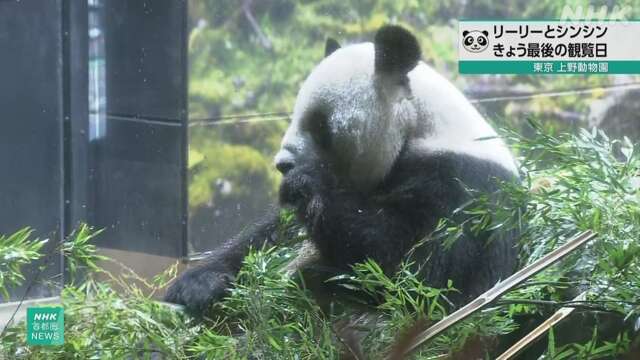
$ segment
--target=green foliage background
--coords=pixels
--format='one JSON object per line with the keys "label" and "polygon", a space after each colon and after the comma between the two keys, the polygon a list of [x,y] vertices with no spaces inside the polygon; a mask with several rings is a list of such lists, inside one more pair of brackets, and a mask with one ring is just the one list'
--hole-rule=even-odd
{"label": "green foliage background", "polygon": [[[514,0],[510,1],[414,0],[331,0],[311,1],[279,0],[259,1],[199,0],[189,2],[189,115],[191,120],[189,162],[189,205],[192,252],[206,250],[237,232],[248,222],[258,217],[275,196],[279,177],[271,163],[288,123],[286,115],[292,110],[297,90],[314,65],[322,59],[325,38],[331,36],[343,43],[370,41],[378,27],[387,23],[401,24],[416,33],[423,51],[423,58],[468,93],[471,98],[529,94],[589,88],[623,82],[637,81],[636,77],[590,76],[460,76],[457,71],[457,18],[527,19],[559,18],[565,6],[583,6],[584,13],[591,4],[597,13],[602,5],[614,12],[614,5],[631,10],[625,15],[638,18],[639,0],[599,1]],[[593,103],[607,99],[605,91],[534,97],[526,100],[503,100],[478,104],[479,108],[499,126],[509,125],[525,132],[524,119],[533,115],[545,128],[557,131],[573,130],[590,124]],[[615,131],[618,127],[612,126],[611,136],[640,134],[640,130]],[[636,109],[619,116],[627,121],[638,121]],[[629,104],[640,97],[639,93],[624,101]],[[253,114],[268,114],[260,117],[246,117]]]}

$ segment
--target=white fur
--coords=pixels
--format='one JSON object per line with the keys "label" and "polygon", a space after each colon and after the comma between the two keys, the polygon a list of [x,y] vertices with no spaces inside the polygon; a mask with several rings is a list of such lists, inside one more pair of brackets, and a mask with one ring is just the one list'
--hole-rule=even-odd
{"label": "white fur", "polygon": [[410,89],[403,88],[394,79],[374,74],[374,45],[370,43],[361,43],[340,48],[319,63],[306,80],[299,91],[294,109],[292,121],[283,139],[281,149],[274,161],[314,161],[317,150],[305,128],[309,112],[320,106],[332,109],[333,113],[329,120],[334,153],[349,165],[346,175],[365,188],[377,184],[388,172],[395,161],[405,141],[412,151],[429,153],[447,151],[474,156],[478,158],[493,161],[516,173],[516,166],[510,152],[501,139],[478,141],[479,138],[496,136],[495,132],[459,90],[422,61],[409,73]]}
{"label": "white fur", "polygon": [[517,167],[509,150],[501,138],[496,138],[497,134],[476,109],[454,85],[426,64],[422,62],[413,70],[409,74],[414,100],[420,109],[419,114],[420,121],[428,124],[427,131],[416,135],[410,142],[410,146],[419,151],[435,152],[440,151],[450,151],[492,161],[517,174]]}

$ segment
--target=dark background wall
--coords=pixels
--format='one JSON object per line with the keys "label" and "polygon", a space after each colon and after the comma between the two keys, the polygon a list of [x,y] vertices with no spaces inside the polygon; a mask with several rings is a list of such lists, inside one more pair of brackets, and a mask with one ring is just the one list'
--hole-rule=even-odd
{"label": "dark background wall", "polygon": [[[100,247],[174,257],[183,256],[186,236],[185,172],[186,146],[186,1],[171,1],[83,0],[32,0],[12,1],[0,0],[0,233],[8,234],[26,226],[34,227],[36,236],[51,239],[49,252],[82,220],[106,230],[97,242]],[[90,139],[88,95],[89,85],[89,41],[88,10],[96,5],[103,17],[105,75],[101,86],[106,89],[106,119],[101,137]],[[47,259],[49,265],[39,280],[62,280],[62,262],[57,252]],[[44,296],[56,293],[39,281],[27,297]],[[25,287],[11,291],[12,298],[22,298]],[[32,269],[27,272],[29,282],[37,272]]]}
{"label": "dark background wall", "polygon": [[183,239],[186,235],[184,176],[185,167],[186,133],[186,1],[146,1],[106,0],[103,4],[105,48],[106,110],[106,135],[95,142],[95,187],[92,223],[107,230],[97,243],[104,247],[175,257],[183,254]]}
{"label": "dark background wall", "polygon": [[[62,22],[62,2],[58,0],[46,1],[24,1],[18,2],[0,1],[0,120],[0,233],[7,234],[26,226],[32,226],[40,238],[50,237],[52,246],[61,240],[64,197],[63,192],[63,77],[61,61],[63,55]],[[52,260],[51,273],[59,272],[59,259],[55,255]],[[34,287],[34,293],[46,291]]]}

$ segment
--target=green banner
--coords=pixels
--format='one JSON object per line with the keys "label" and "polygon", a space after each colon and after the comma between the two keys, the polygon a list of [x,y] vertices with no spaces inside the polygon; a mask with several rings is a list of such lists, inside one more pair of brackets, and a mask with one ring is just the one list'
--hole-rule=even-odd
{"label": "green banner", "polygon": [[467,60],[458,62],[460,74],[507,74],[562,75],[628,74],[640,74],[640,61],[531,61],[487,61],[483,60],[471,61]]}
{"label": "green banner", "polygon": [[27,310],[27,344],[32,345],[62,345],[64,342],[64,311],[62,307],[29,307]]}

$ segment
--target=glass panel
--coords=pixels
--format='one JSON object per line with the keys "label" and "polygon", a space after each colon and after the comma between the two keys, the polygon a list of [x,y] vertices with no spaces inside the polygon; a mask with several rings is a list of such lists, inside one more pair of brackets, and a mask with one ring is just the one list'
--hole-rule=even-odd
{"label": "glass panel", "polygon": [[[308,59],[292,62],[274,57],[273,44],[262,31],[254,32],[255,20],[249,11],[244,15],[242,4],[216,1],[196,1],[189,3],[189,149],[188,181],[189,203],[189,252],[193,254],[208,250],[238,232],[261,216],[269,206],[275,202],[279,176],[273,165],[273,157],[279,148],[280,140],[288,124],[288,116],[299,84],[305,76],[305,67],[313,62]],[[286,23],[291,19],[283,16],[293,4],[283,2],[282,12],[273,15],[272,20]],[[316,58],[322,56],[319,50],[313,54]],[[267,9],[274,6],[265,4]]]}
{"label": "glass panel", "polygon": [[411,1],[325,1],[303,2],[288,0],[231,2],[218,0],[202,0],[189,2],[189,111],[190,125],[189,158],[189,251],[195,253],[209,249],[240,230],[259,216],[263,208],[274,202],[278,177],[272,166],[272,157],[286,128],[286,116],[292,109],[298,88],[313,66],[322,59],[325,38],[333,37],[343,44],[371,40],[375,32],[383,23],[394,22],[410,27],[420,40],[424,59],[459,87],[497,127],[507,126],[527,132],[526,118],[531,117],[557,130],[569,130],[598,124],[614,136],[628,135],[640,139],[640,123],[636,107],[640,94],[640,78],[634,76],[461,76],[457,69],[457,18],[533,19],[559,18],[563,9],[560,3],[548,1],[533,4],[528,1],[419,2]]}
{"label": "glass panel", "polygon": [[236,233],[252,221],[259,218],[274,201],[280,177],[273,166],[273,157],[279,146],[281,136],[288,123],[286,116],[265,116],[256,118],[239,118],[220,120],[213,122],[191,122],[190,133],[189,164],[189,252],[194,253],[208,250]]}
{"label": "glass panel", "polygon": [[[0,234],[8,236],[25,227],[33,229],[30,239],[50,239],[40,250],[49,257],[22,267],[25,278],[21,286],[8,288],[9,298],[0,292],[0,302],[58,295],[61,286],[62,270],[58,247],[60,241],[63,223],[63,198],[62,153],[63,147],[62,120],[62,79],[60,75],[60,67],[62,55],[59,39],[62,19],[58,16],[58,2],[0,2],[0,107],[0,201]],[[5,264],[21,257],[10,251],[2,254],[0,272],[10,271]],[[0,285],[7,285],[10,277],[3,273]],[[43,264],[48,265],[40,269]]]}
{"label": "glass panel", "polygon": [[91,155],[92,175],[90,180],[92,205],[88,219],[89,223],[105,230],[96,241],[101,248],[121,260],[123,255],[131,259],[134,252],[140,260],[130,266],[136,270],[143,268],[163,270],[158,264],[149,264],[143,254],[163,257],[164,264],[182,255],[184,244],[184,157],[186,133],[185,23],[186,7],[185,2],[135,2],[123,0],[91,0],[89,4],[89,138],[91,142]]}

